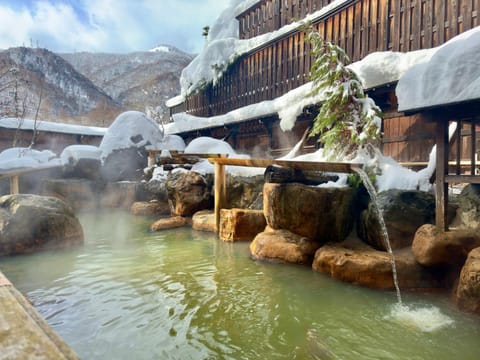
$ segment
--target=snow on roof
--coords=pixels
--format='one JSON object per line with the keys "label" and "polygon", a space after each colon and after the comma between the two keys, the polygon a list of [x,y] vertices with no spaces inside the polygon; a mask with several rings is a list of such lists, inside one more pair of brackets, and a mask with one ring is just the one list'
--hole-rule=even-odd
{"label": "snow on roof", "polygon": [[281,29],[249,39],[239,40],[238,31],[238,21],[235,19],[238,14],[252,6],[259,1],[248,0],[244,1],[240,0],[232,0],[229,7],[224,10],[217,19],[214,25],[210,29],[205,47],[201,53],[196,57],[192,61],[183,71],[180,79],[181,91],[183,98],[206,83],[216,82],[221,75],[223,70],[238,57],[282,36],[289,32],[294,30],[308,22],[314,21],[337,8],[353,0],[336,0],[317,11],[308,15],[301,21],[291,23],[282,27]]}
{"label": "snow on roof", "polygon": [[[86,126],[60,123],[44,121],[37,121],[37,130],[42,131],[60,133],[83,135],[96,136],[103,136],[106,132],[108,128],[90,126]],[[35,121],[30,119],[12,118],[2,118],[0,121],[0,127],[12,129],[33,130],[35,126]]]}
{"label": "snow on roof", "polygon": [[409,68],[399,81],[396,89],[399,111],[416,110],[437,106],[451,104],[480,99],[480,26],[459,35],[442,45],[434,49],[428,61],[423,62]]}

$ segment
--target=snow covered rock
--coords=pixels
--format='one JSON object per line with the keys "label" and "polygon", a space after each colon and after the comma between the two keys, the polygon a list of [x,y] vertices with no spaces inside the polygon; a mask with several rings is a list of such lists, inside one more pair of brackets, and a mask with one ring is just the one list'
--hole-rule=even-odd
{"label": "snow covered rock", "polygon": [[63,173],[66,178],[83,178],[95,180],[99,178],[101,165],[101,157],[102,151],[97,147],[89,145],[72,145],[65,148],[60,155],[60,159],[63,166]]}
{"label": "snow covered rock", "polygon": [[143,113],[135,111],[129,111],[119,115],[108,129],[99,147],[102,152],[101,156],[103,161],[102,174],[103,178],[107,181],[137,180],[141,178],[143,174],[143,169],[147,166],[148,158],[146,147],[150,146],[158,148],[163,140],[163,133],[158,125]]}
{"label": "snow covered rock", "polygon": [[463,309],[475,313],[480,314],[480,246],[471,251],[468,256],[467,260],[461,271],[459,282],[455,294],[455,300],[458,306]]}
{"label": "snow covered rock", "polygon": [[275,230],[269,229],[266,231],[258,234],[250,244],[250,251],[253,258],[259,260],[277,261],[282,263],[303,264],[310,264],[314,255],[320,244],[304,237],[293,233],[287,230]]}
{"label": "snow covered rock", "polygon": [[274,183],[267,183],[264,187],[264,212],[268,225],[274,229],[284,229],[322,244],[331,241],[341,241],[347,236],[353,227],[354,217],[353,213],[354,195],[354,190],[348,187],[338,188],[329,188],[309,186],[297,183],[278,184]]}
{"label": "snow covered rock", "polygon": [[212,184],[213,180],[209,177],[205,177],[193,171],[177,171],[169,174],[166,183],[167,193],[172,215],[187,216],[191,216],[199,210],[212,209],[213,207]]}
{"label": "snow covered rock", "polygon": [[[435,200],[433,195],[428,193],[413,190],[409,191],[395,190],[389,190],[377,194],[378,206],[383,216],[386,225],[390,243],[392,249],[399,249],[411,245],[416,231],[421,226],[428,223],[433,223],[435,218]],[[357,231],[361,239],[375,248],[386,252],[386,248],[377,213],[375,211],[372,203],[370,203],[367,209],[362,212],[358,225]]]}
{"label": "snow covered rock", "polygon": [[59,248],[83,243],[83,231],[79,221],[75,216],[72,209],[62,201],[57,198],[23,194],[21,195],[8,195],[0,197],[0,256],[33,252],[39,250]]}

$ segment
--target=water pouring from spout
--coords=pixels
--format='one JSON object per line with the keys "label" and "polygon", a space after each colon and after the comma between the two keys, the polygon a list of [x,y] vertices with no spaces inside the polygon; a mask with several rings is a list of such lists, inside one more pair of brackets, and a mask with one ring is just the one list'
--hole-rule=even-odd
{"label": "water pouring from spout", "polygon": [[391,269],[392,267],[393,282],[395,287],[397,298],[398,303],[402,305],[402,299],[398,281],[398,277],[396,267],[395,259],[390,243],[386,226],[385,222],[378,206],[377,194],[375,188],[369,178],[366,172],[359,168],[354,168],[354,170],[360,177],[366,189],[370,196],[374,210],[377,215],[381,229],[382,234],[382,238],[386,249],[390,257]]}

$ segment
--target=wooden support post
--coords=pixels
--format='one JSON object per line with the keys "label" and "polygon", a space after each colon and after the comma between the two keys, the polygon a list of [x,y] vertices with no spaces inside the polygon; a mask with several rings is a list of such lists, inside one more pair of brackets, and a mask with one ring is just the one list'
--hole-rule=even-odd
{"label": "wooden support post", "polygon": [[448,120],[443,118],[437,121],[436,130],[436,183],[435,187],[436,191],[436,226],[444,231],[448,230],[447,216],[448,200],[448,183],[444,180],[448,170]]}
{"label": "wooden support post", "polygon": [[19,194],[19,176],[17,175],[12,175],[10,178],[10,194]]}
{"label": "wooden support post", "polygon": [[151,150],[149,151],[148,152],[148,167],[152,167],[155,166],[156,162],[156,151]]}
{"label": "wooden support post", "polygon": [[216,233],[220,232],[219,231],[220,219],[220,211],[226,203],[226,178],[225,165],[217,163],[213,166],[215,167],[214,190],[214,204],[215,220],[215,224],[214,228]]}

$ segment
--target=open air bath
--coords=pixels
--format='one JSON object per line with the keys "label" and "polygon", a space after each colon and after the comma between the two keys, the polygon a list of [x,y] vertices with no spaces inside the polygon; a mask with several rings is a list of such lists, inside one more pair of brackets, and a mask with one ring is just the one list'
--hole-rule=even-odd
{"label": "open air bath", "polygon": [[153,219],[144,217],[133,217],[126,211],[107,211],[95,214],[81,214],[80,219],[85,231],[85,245],[64,250],[5,258],[0,261],[2,270],[18,288],[30,299],[37,310],[83,359],[153,359],[199,359],[214,358],[237,359],[368,359],[376,358],[403,359],[476,359],[479,353],[478,340],[480,329],[478,319],[460,311],[450,303],[446,294],[423,292],[418,293],[402,292],[403,303],[410,311],[398,308],[395,293],[373,290],[340,282],[313,271],[309,267],[251,261],[247,242],[228,243],[219,240],[214,234],[192,230],[188,227],[153,233],[146,230]]}

